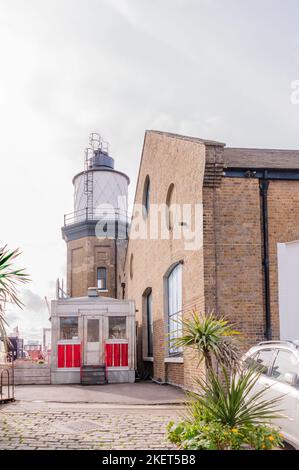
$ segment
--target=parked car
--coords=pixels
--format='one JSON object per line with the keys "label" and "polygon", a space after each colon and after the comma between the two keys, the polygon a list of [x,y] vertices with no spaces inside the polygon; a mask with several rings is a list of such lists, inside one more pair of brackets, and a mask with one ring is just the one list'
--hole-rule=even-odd
{"label": "parked car", "polygon": [[242,359],[243,367],[256,367],[261,374],[255,386],[253,393],[261,389],[266,389],[264,397],[269,399],[276,397],[282,397],[278,407],[285,416],[274,421],[279,426],[287,442],[297,449],[299,449],[299,340],[297,341],[268,341],[262,342],[250,349]]}

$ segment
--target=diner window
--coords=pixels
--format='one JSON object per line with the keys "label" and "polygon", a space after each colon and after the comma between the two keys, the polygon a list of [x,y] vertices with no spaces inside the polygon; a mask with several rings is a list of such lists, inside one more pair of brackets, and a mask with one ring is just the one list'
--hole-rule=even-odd
{"label": "diner window", "polygon": [[167,295],[168,317],[169,348],[169,355],[178,355],[182,353],[182,348],[177,346],[175,343],[176,339],[182,336],[182,325],[181,321],[182,317],[182,264],[180,263],[174,267],[170,273],[167,278]]}
{"label": "diner window", "polygon": [[65,340],[69,340],[78,339],[78,317],[73,316],[71,317],[60,317],[60,339]]}
{"label": "diner window", "polygon": [[101,267],[97,269],[97,286],[99,290],[107,290],[107,270],[105,267]]}
{"label": "diner window", "polygon": [[126,317],[109,317],[109,339],[126,339]]}

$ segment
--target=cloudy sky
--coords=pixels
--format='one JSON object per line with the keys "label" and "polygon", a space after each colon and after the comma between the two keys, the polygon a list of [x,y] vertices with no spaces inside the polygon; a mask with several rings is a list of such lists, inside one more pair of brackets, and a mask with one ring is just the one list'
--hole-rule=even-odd
{"label": "cloudy sky", "polygon": [[65,276],[66,252],[60,233],[64,213],[72,211],[72,176],[83,168],[83,151],[91,131],[99,131],[108,141],[118,169],[131,176],[131,198],[134,189],[145,129],[165,130],[224,141],[228,146],[299,148],[299,107],[290,102],[291,83],[299,78],[299,38],[298,27],[299,5],[297,0],[7,0],[0,0],[0,142],[1,176],[0,192],[1,220],[0,244],[8,244],[10,248],[20,247],[23,252],[19,262],[31,273],[32,281],[22,292],[26,306],[23,312],[10,307],[9,316],[11,326],[18,324],[25,338],[40,337],[41,328],[48,325],[44,297],[54,298],[56,278]]}

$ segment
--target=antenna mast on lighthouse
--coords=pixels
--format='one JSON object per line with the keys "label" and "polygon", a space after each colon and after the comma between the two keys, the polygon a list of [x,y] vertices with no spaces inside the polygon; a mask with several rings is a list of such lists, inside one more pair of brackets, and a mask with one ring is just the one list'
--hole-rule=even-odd
{"label": "antenna mast on lighthouse", "polygon": [[84,192],[86,195],[86,216],[87,220],[93,220],[94,216],[93,195],[93,173],[92,168],[94,164],[96,156],[100,153],[107,154],[108,156],[109,150],[109,146],[107,142],[103,140],[100,134],[95,132],[91,132],[89,138],[89,147],[85,148],[84,169]]}

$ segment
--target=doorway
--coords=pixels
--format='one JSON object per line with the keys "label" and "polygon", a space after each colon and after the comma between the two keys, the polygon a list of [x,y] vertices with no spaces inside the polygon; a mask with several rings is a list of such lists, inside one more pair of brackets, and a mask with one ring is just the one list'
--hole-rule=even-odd
{"label": "doorway", "polygon": [[100,329],[100,319],[93,317],[85,317],[85,325],[84,332],[85,330],[84,345],[84,365],[96,366],[101,364],[101,352]]}

